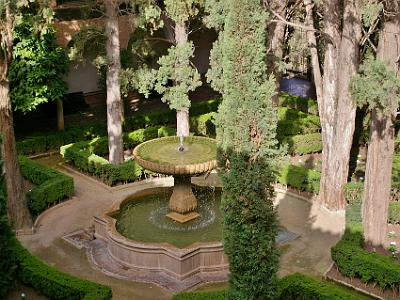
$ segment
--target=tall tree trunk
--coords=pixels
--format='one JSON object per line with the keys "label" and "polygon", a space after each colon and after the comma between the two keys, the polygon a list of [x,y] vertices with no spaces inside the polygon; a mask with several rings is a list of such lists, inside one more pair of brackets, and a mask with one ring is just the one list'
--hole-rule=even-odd
{"label": "tall tree trunk", "polygon": [[[343,22],[341,23],[339,0],[325,1],[324,12],[324,19],[325,45],[323,69],[324,73],[322,78],[317,48],[317,41],[314,30],[307,31],[307,37],[310,48],[314,79],[316,86],[317,95],[322,131],[323,148],[322,157],[322,170],[319,199],[321,204],[329,210],[342,210],[345,206],[343,191],[347,179],[349,158],[354,130],[356,108],[351,98],[349,90],[349,83],[352,76],[356,74],[358,66],[359,46],[361,35],[361,20],[358,12],[359,6],[359,0],[344,0],[344,11]],[[313,27],[313,4],[311,0],[304,0],[307,14],[306,21],[308,27]],[[340,24],[344,28],[340,31]]]}
{"label": "tall tree trunk", "polygon": [[57,124],[58,130],[64,130],[65,128],[64,118],[63,107],[63,101],[59,99],[56,100],[57,114]]}
{"label": "tall tree trunk", "polygon": [[[341,35],[340,43],[335,42],[335,49],[327,49],[326,58],[324,68],[324,112],[321,119],[323,127],[324,148],[323,153],[323,167],[320,190],[320,199],[325,207],[331,210],[340,210],[345,208],[344,189],[348,176],[350,153],[355,126],[356,105],[352,98],[349,85],[352,77],[357,73],[359,61],[359,44],[361,37],[361,19],[359,13],[359,4],[358,0],[349,0],[344,3],[343,27]],[[335,29],[331,33],[333,37],[337,34]]]}
{"label": "tall tree trunk", "polygon": [[[398,107],[391,107],[389,115],[383,115],[382,111],[373,110],[371,116],[372,122],[370,130],[369,144],[367,158],[365,187],[363,201],[363,223],[364,235],[366,242],[376,246],[383,246],[385,241],[386,236],[392,172],[392,164],[394,152],[394,135],[395,131],[394,124]],[[378,59],[389,62],[392,69],[400,76],[399,62],[400,54],[400,3],[394,3],[385,9],[392,14],[385,22],[380,35],[380,39],[378,49]]]}
{"label": "tall tree trunk", "polygon": [[[269,22],[267,29],[268,38],[267,39],[267,53],[266,57],[267,63],[267,71],[274,74],[275,78],[277,92],[273,99],[274,103],[279,104],[279,100],[280,84],[282,77],[282,73],[277,67],[277,62],[281,61],[283,57],[283,46],[286,28],[286,24],[282,22]],[[264,0],[264,6],[266,6],[267,10],[272,10],[284,18],[286,18],[286,12],[288,1],[286,0]]]}
{"label": "tall tree trunk", "polygon": [[[176,115],[177,123],[177,136],[182,136],[186,137],[189,136],[190,131],[189,118],[189,109],[186,107],[181,107],[183,108],[177,110],[177,117]],[[188,42],[188,33],[187,33],[185,25],[177,24],[175,24],[175,39],[176,45],[182,45]]]}
{"label": "tall tree trunk", "polygon": [[[17,230],[29,230],[32,226],[32,222],[30,214],[27,208],[21,173],[17,155],[15,138],[13,124],[13,118],[11,106],[11,100],[9,94],[9,84],[7,80],[3,79],[0,83],[0,132],[3,136],[3,152],[5,175],[7,194],[7,199],[8,217],[9,219]],[[2,64],[7,63],[3,61]]]}
{"label": "tall tree trunk", "polygon": [[118,5],[118,0],[105,0],[107,17],[106,28],[107,42],[106,47],[108,63],[106,83],[107,85],[107,124],[108,134],[109,156],[109,160],[113,165],[117,165],[123,162],[123,151],[122,128],[122,121],[121,98],[119,78],[119,73],[121,68],[120,63],[120,46],[118,22],[118,17],[117,13]]}

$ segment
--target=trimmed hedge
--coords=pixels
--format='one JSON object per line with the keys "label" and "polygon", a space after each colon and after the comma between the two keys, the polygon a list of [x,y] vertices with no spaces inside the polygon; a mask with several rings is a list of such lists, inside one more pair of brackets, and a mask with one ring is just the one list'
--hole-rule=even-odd
{"label": "trimmed hedge", "polygon": [[364,238],[361,231],[347,229],[341,240],[331,249],[331,255],[339,270],[343,275],[352,278],[356,277],[361,279],[364,283],[376,283],[383,289],[387,289],[398,290],[400,286],[400,264],[394,258],[369,252],[363,249]]}
{"label": "trimmed hedge", "polygon": [[277,177],[278,182],[282,184],[287,185],[300,190],[309,192],[317,194],[319,191],[321,173],[317,171],[300,166],[292,165],[289,164],[284,166],[280,171]]}
{"label": "trimmed hedge", "polygon": [[292,109],[296,109],[303,112],[315,115],[318,115],[318,105],[316,101],[310,98],[305,98],[297,96],[294,96],[287,93],[281,93],[279,97],[279,105],[283,107],[287,107]]}
{"label": "trimmed hedge", "polygon": [[290,275],[285,277],[280,280],[279,285],[280,293],[279,300],[296,299],[318,300],[335,299],[358,300],[361,298],[355,294],[351,293],[347,290],[339,285],[329,282],[323,281],[297,273]]}
{"label": "trimmed hedge", "polygon": [[86,300],[108,300],[112,298],[112,291],[110,287],[99,284],[86,280],[80,279],[59,271],[56,269],[47,265],[36,257],[32,255],[15,239],[15,246],[14,246],[18,267],[18,279],[24,284],[32,287],[37,291],[51,299],[70,300],[77,300],[81,299]]}
{"label": "trimmed hedge", "polygon": [[[300,299],[309,300],[358,300],[360,299],[359,295],[352,293],[343,287],[337,284],[317,279],[297,273],[284,277],[279,282],[279,295],[278,300]],[[226,295],[226,290],[221,291],[205,292],[193,292],[181,293],[173,296],[172,300],[223,300],[228,299]]]}
{"label": "trimmed hedge", "polygon": [[292,155],[303,155],[305,154],[321,152],[323,148],[322,139],[321,133],[312,133],[308,134],[290,136],[286,136],[282,138],[281,144],[288,144],[288,153]]}
{"label": "trimmed hedge", "polygon": [[92,174],[96,176],[105,183],[112,186],[122,182],[123,183],[133,182],[141,178],[143,173],[143,170],[135,161],[131,160],[125,162],[117,166],[111,164],[105,159],[93,153],[92,154],[91,142],[78,142],[78,143],[66,145],[61,147],[60,150],[61,155],[67,160],[71,162],[75,167],[84,172]]}
{"label": "trimmed hedge", "polygon": [[22,176],[31,182],[36,186],[30,190],[27,194],[28,207],[32,215],[36,216],[51,206],[70,196],[74,190],[74,183],[72,178],[57,171],[33,161],[20,155],[19,159]]}
{"label": "trimmed hedge", "polygon": [[278,110],[278,116],[277,135],[279,140],[279,137],[295,135],[314,133],[321,131],[321,127],[320,120],[318,116],[312,115],[293,109],[289,109],[281,106]]}
{"label": "trimmed hedge", "polygon": [[[68,128],[63,131],[51,132],[45,134],[35,135],[29,137],[23,140],[17,142],[17,150],[19,154],[26,155],[30,155],[38,153],[43,153],[49,151],[57,151],[61,146],[78,141],[90,140],[96,137],[107,136],[107,129],[105,124],[101,123],[93,123],[93,124]],[[124,132],[128,132],[147,127],[166,125],[174,123],[176,118],[176,112],[173,110],[160,110],[162,111],[147,113],[141,113],[126,119],[123,125]],[[201,115],[213,111],[217,111],[218,107],[222,100],[219,97],[218,99],[200,102],[192,105],[190,109],[190,114],[192,117]]]}
{"label": "trimmed hedge", "polygon": [[214,117],[215,113],[211,112],[209,113],[190,118],[190,125],[191,131],[200,136],[208,136],[215,137],[216,135],[216,129],[214,121]]}

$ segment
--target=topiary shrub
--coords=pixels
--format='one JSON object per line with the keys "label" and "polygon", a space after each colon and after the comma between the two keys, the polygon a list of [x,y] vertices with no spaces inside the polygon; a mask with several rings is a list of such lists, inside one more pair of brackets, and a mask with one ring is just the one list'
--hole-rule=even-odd
{"label": "topiary shrub", "polygon": [[48,208],[48,207],[58,203],[72,194],[74,190],[74,183],[72,178],[57,171],[33,161],[20,155],[19,159],[22,176],[37,186],[33,187],[27,194],[28,207],[32,215],[36,216]]}
{"label": "topiary shrub", "polygon": [[35,290],[51,299],[59,300],[78,300],[82,299],[87,300],[108,300],[112,298],[112,291],[109,287],[86,280],[80,279],[62,272],[61,272],[54,268],[49,266],[31,254],[15,239],[14,244],[16,257],[18,268],[18,278],[25,285],[33,287]]}
{"label": "topiary shrub", "polygon": [[317,194],[319,193],[319,189],[321,174],[320,172],[300,166],[293,165],[284,165],[281,169],[277,178],[277,181],[282,184],[293,187],[293,188]]}
{"label": "topiary shrub", "polygon": [[400,284],[400,263],[391,257],[379,255],[378,253],[372,253],[365,250],[363,248],[364,239],[361,231],[349,228],[351,229],[347,229],[341,240],[331,249],[331,255],[339,270],[344,276],[351,278],[357,277],[366,283],[371,283],[378,284],[383,289],[389,289],[398,291]]}
{"label": "topiary shrub", "polygon": [[285,277],[280,280],[279,285],[279,300],[297,299],[318,300],[334,299],[351,300],[357,300],[361,298],[349,292],[344,288],[336,284],[319,280],[308,276],[303,275],[299,273],[296,273]]}
{"label": "topiary shrub", "polygon": [[309,133],[311,134],[306,134],[290,136],[284,136],[282,140],[281,139],[281,144],[288,144],[288,153],[292,155],[301,155],[320,152],[323,150],[322,137],[320,133]]}
{"label": "topiary shrub", "polygon": [[280,107],[278,110],[278,119],[277,136],[280,137],[294,135],[306,134],[320,132],[321,128],[320,120],[318,116],[310,115],[294,109],[289,109],[285,107]]}
{"label": "topiary shrub", "polygon": [[279,104],[280,106],[298,110],[303,112],[315,115],[318,115],[318,105],[316,101],[310,98],[305,98],[288,94],[289,93],[281,93],[279,97]]}

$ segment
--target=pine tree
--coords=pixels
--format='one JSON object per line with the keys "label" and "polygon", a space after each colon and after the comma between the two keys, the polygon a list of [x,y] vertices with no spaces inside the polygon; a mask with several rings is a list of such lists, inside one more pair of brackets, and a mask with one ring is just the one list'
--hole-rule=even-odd
{"label": "pine tree", "polygon": [[276,212],[273,205],[275,172],[282,151],[278,148],[276,139],[277,111],[272,99],[275,94],[275,78],[267,76],[265,60],[266,52],[265,39],[267,15],[258,0],[226,0],[221,11],[226,16],[224,24],[220,23],[221,18],[216,15],[209,15],[209,22],[218,25],[222,30],[211,54],[211,69],[207,76],[211,84],[223,94],[223,101],[216,116],[217,126],[218,156],[219,167],[223,190],[221,207],[224,215],[223,227],[224,237],[224,248],[230,263],[230,278],[229,299],[275,299],[277,285],[278,253],[275,244],[278,227]]}

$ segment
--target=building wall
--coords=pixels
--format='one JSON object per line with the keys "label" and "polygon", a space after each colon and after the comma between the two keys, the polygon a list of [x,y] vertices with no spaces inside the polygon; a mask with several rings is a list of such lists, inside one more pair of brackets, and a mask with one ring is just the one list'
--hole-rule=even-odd
{"label": "building wall", "polygon": [[95,92],[100,90],[98,83],[99,81],[99,76],[96,68],[93,64],[89,63],[79,63],[77,64],[70,64],[70,69],[68,75],[65,80],[68,84],[68,93],[82,92],[85,94]]}

